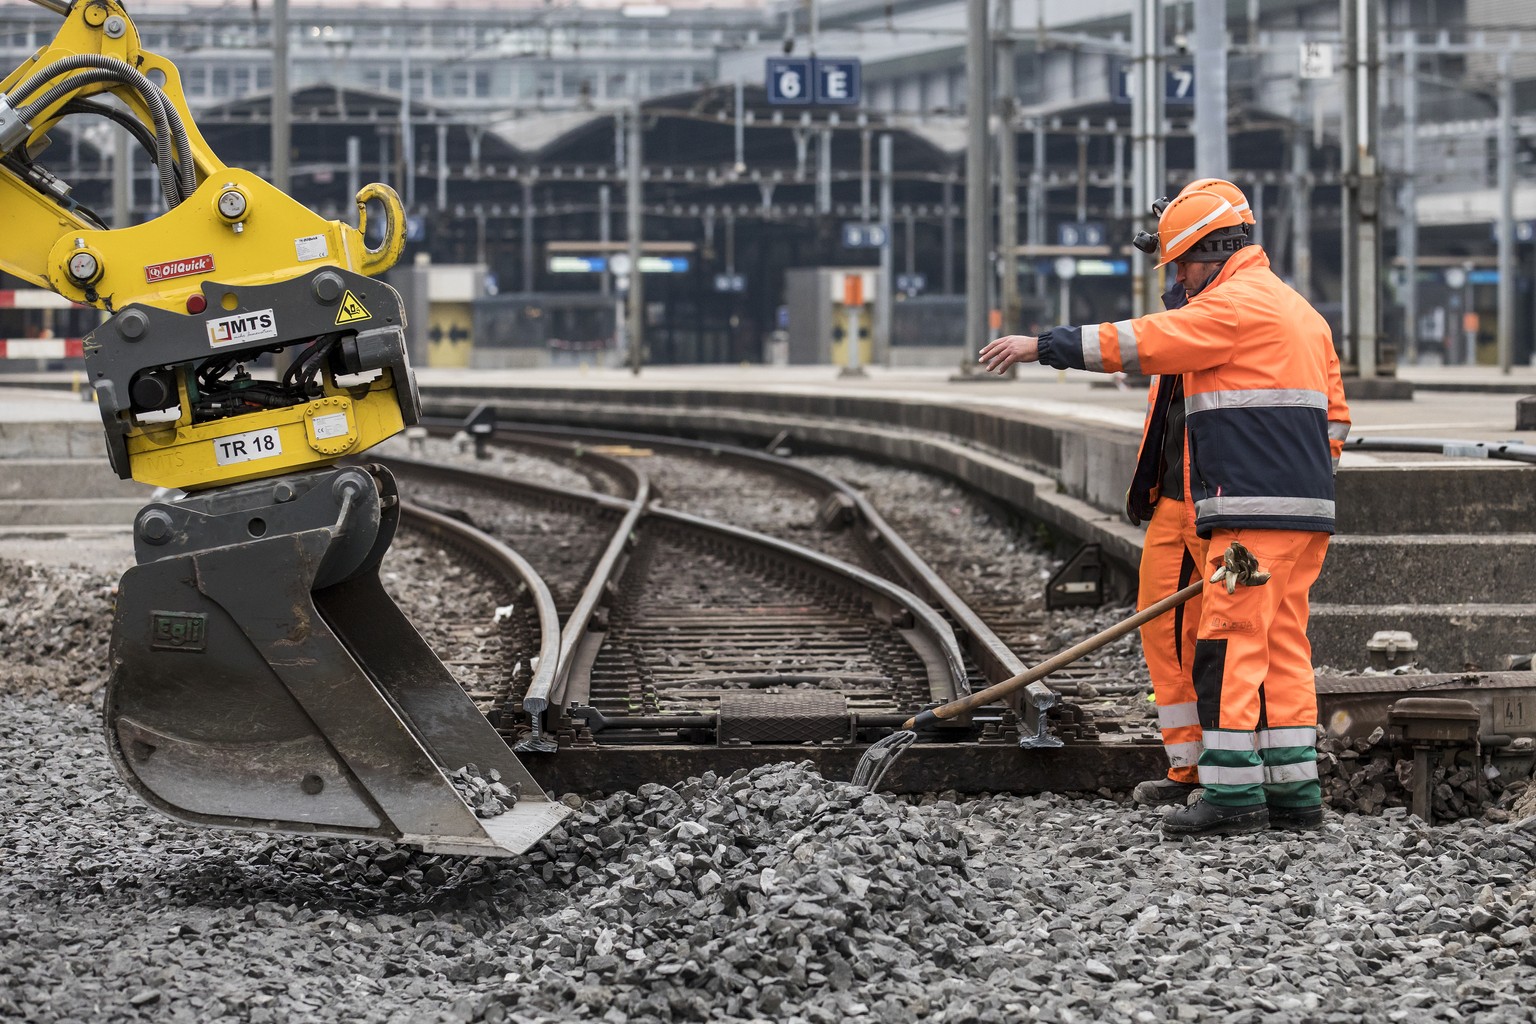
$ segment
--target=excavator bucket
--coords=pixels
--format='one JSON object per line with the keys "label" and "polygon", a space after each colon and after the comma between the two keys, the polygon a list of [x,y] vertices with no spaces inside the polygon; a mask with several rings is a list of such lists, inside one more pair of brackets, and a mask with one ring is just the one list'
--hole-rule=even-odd
{"label": "excavator bucket", "polygon": [[[174,818],[206,825],[393,841],[440,853],[504,856],[525,852],[571,811],[548,797],[474,705],[383,589],[376,572],[398,521],[399,503],[387,471],[371,467],[317,470],[146,506],[135,520],[137,562],[120,583],[105,710],[108,747],[121,774],[148,803]],[[466,775],[498,780],[518,798],[503,812],[480,818],[453,783]]]}

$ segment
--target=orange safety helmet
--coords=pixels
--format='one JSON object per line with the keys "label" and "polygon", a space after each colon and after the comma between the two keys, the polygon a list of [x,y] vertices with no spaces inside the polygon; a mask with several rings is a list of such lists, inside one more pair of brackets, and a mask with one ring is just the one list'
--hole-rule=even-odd
{"label": "orange safety helmet", "polygon": [[1160,246],[1159,268],[1173,261],[1221,262],[1247,243],[1247,234],[1241,216],[1227,199],[1213,191],[1197,189],[1183,192],[1170,203],[1159,219],[1158,233]]}
{"label": "orange safety helmet", "polygon": [[1240,188],[1228,180],[1216,178],[1203,178],[1190,182],[1180,191],[1180,195],[1193,191],[1200,190],[1213,192],[1230,202],[1241,218],[1244,224],[1253,225],[1255,221],[1248,199]]}

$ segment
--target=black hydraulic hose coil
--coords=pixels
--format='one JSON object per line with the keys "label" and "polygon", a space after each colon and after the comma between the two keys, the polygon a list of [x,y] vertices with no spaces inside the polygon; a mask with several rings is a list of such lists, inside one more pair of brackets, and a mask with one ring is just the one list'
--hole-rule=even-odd
{"label": "black hydraulic hose coil", "polygon": [[[39,111],[81,86],[102,80],[115,80],[132,88],[141,95],[154,120],[157,154],[156,163],[160,171],[162,192],[169,207],[177,205],[197,187],[188,136],[179,114],[160,89],[135,67],[121,59],[92,54],[79,54],[60,59],[24,82],[13,93],[14,103],[23,102],[45,85],[62,75],[76,70],[93,69],[110,72],[105,78],[73,79],[54,85],[38,100],[18,109],[18,114],[28,121]],[[179,168],[174,158],[178,153],[181,157]]]}

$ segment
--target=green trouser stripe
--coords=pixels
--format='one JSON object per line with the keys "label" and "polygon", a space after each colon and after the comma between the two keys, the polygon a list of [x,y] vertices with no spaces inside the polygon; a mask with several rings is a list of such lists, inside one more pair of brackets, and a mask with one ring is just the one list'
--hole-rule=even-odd
{"label": "green trouser stripe", "polygon": [[[1263,787],[1268,803],[1275,806],[1292,807],[1318,807],[1322,799],[1320,784],[1316,776],[1316,748],[1309,745],[1264,748],[1261,752],[1266,769],[1266,781]],[[1307,765],[1303,772],[1310,777],[1296,779],[1294,771],[1276,773],[1275,769]],[[1267,781],[1277,773],[1288,781]]]}
{"label": "green trouser stripe", "polygon": [[1204,733],[1205,748],[1199,759],[1199,778],[1204,791],[1204,799],[1213,804],[1227,806],[1261,804],[1265,802],[1263,764],[1254,745],[1253,731],[1231,731],[1206,729]]}

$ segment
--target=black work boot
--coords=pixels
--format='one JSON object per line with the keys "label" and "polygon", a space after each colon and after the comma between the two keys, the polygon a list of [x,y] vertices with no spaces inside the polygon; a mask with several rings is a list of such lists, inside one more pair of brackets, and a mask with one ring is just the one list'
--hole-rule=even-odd
{"label": "black work boot", "polygon": [[1165,777],[1158,779],[1145,781],[1136,785],[1132,792],[1133,803],[1143,806],[1183,805],[1188,803],[1189,799],[1200,787],[1198,783],[1186,783]]}
{"label": "black work boot", "polygon": [[1315,831],[1321,829],[1324,817],[1322,805],[1293,807],[1269,805],[1269,824],[1271,829],[1284,829],[1298,831]]}
{"label": "black work boot", "polygon": [[1218,835],[1237,835],[1264,831],[1270,824],[1269,810],[1264,803],[1233,806],[1217,805],[1201,799],[1185,807],[1176,809],[1166,815],[1163,822],[1163,834],[1169,837]]}

